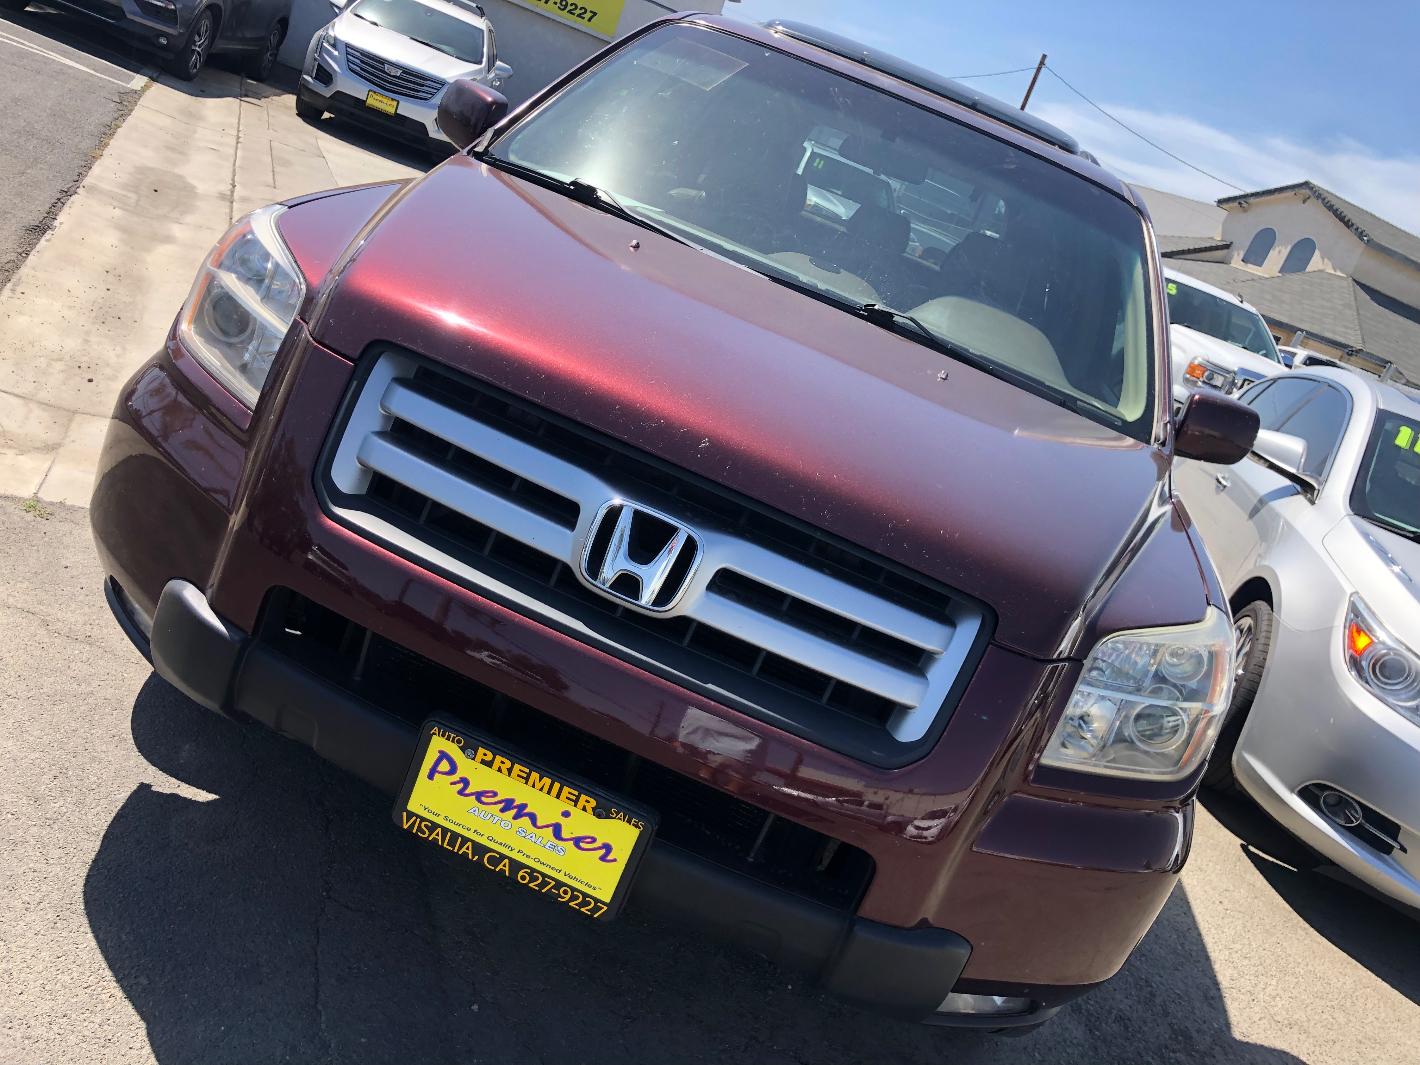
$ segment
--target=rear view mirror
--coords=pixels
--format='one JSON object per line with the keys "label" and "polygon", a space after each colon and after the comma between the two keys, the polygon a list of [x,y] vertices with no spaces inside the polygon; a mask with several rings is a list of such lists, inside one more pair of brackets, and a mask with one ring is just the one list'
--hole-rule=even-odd
{"label": "rear view mirror", "polygon": [[459,150],[465,149],[488,129],[497,124],[507,113],[509,106],[507,99],[499,92],[465,79],[452,81],[444,92],[438,107],[436,120],[439,128]]}
{"label": "rear view mirror", "polygon": [[1260,420],[1258,413],[1252,407],[1215,392],[1199,389],[1188,396],[1177,423],[1174,448],[1176,456],[1231,466],[1244,458],[1252,448],[1259,432]]}
{"label": "rear view mirror", "polygon": [[1255,453],[1280,469],[1293,474],[1301,474],[1305,462],[1307,443],[1299,437],[1268,430],[1259,430],[1251,450]]}

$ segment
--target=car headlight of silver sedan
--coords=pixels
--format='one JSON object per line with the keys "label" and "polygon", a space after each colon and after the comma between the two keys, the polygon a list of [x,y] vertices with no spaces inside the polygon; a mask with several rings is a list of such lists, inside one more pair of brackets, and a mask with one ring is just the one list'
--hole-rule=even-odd
{"label": "car headlight of silver sedan", "polygon": [[1369,610],[1359,596],[1353,594],[1350,598],[1343,640],[1343,651],[1349,671],[1369,691],[1387,705],[1412,721],[1420,725],[1420,658],[1387,630]]}
{"label": "car headlight of silver sedan", "polygon": [[1211,606],[1201,622],[1190,625],[1122,632],[1100,641],[1084,662],[1081,676],[1040,762],[1045,765],[1106,775],[1167,781],[1180,779],[1192,773],[1208,755],[1231,697],[1235,637],[1227,615]]}
{"label": "car headlight of silver sedan", "polygon": [[202,266],[179,318],[178,336],[183,348],[244,404],[254,408],[277,351],[305,296],[305,280],[276,228],[276,220],[286,207],[274,204],[246,215],[218,242]]}

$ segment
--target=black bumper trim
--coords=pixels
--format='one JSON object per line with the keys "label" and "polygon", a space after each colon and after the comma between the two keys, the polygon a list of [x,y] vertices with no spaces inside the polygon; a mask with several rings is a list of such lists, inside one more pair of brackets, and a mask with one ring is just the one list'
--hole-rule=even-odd
{"label": "black bumper trim", "polygon": [[[752,879],[657,840],[646,858],[630,899],[632,906],[678,919],[767,956],[784,966],[815,975],[825,990],[857,1007],[910,1020],[953,1023],[933,1012],[956,983],[971,953],[969,942],[944,928],[901,929],[847,914]],[[176,579],[165,586],[153,621],[152,660],[159,674],[197,702],[220,713],[251,718],[312,748],[319,755],[392,795],[399,789],[415,746],[415,728],[332,684],[217,617],[198,588]]]}

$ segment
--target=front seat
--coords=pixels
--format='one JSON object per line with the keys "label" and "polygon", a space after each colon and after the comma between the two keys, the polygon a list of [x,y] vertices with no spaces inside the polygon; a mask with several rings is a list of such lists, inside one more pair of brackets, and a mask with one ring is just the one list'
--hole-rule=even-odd
{"label": "front seat", "polygon": [[910,223],[906,217],[876,205],[864,204],[847,220],[844,233],[838,237],[830,254],[835,263],[863,280],[891,305],[903,286],[902,257],[906,251],[910,236]]}

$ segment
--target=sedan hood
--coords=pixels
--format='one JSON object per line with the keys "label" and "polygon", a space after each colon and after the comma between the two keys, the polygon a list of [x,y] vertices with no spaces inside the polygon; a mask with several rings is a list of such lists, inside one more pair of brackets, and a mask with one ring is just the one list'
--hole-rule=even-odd
{"label": "sedan hood", "polygon": [[484,72],[482,64],[472,64],[415,41],[404,35],[371,23],[347,11],[337,19],[332,27],[337,41],[353,45],[398,66],[416,71],[446,81],[462,78],[476,78]]}
{"label": "sedan hood", "polygon": [[1354,515],[1349,515],[1325,535],[1323,543],[1333,562],[1371,610],[1394,634],[1414,650],[1420,652],[1420,544]]}
{"label": "sedan hood", "polygon": [[1185,368],[1196,357],[1218,368],[1231,371],[1243,369],[1255,376],[1266,377],[1282,372],[1285,368],[1276,362],[1235,345],[1185,326],[1174,324],[1169,327],[1171,357],[1174,383],[1182,383]]}
{"label": "sedan hood", "polygon": [[[392,342],[450,365],[978,597],[999,612],[996,640],[1031,654],[1050,657],[1156,497],[1168,467],[1165,454],[920,345],[738,267],[459,155],[400,193],[342,273],[312,328],[321,344],[354,359],[374,341]],[[1197,620],[1165,617],[1158,624]]]}

